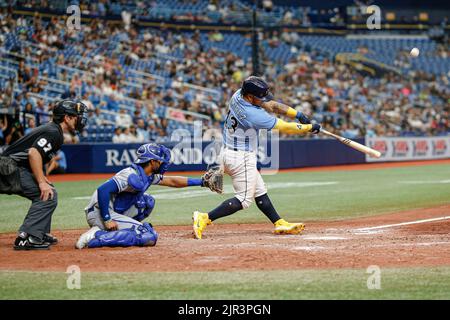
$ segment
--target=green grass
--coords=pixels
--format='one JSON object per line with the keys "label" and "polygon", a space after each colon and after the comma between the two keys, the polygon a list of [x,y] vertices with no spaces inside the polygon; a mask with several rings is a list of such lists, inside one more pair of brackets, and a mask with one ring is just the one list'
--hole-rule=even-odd
{"label": "green grass", "polygon": [[[101,297],[109,299],[450,299],[450,266],[439,268],[399,268],[382,270],[382,290],[368,290],[366,284],[368,274],[362,269],[235,272],[99,273],[82,273],[81,290],[69,290],[66,286],[67,274],[59,273],[0,271],[0,299],[96,299]],[[430,165],[425,166],[356,171],[285,173],[263,177],[269,186],[276,184],[278,188],[269,189],[269,193],[278,211],[287,219],[304,221],[351,218],[446,204],[450,203],[448,183],[438,183],[450,177],[450,165]],[[219,196],[197,188],[174,190],[155,186],[150,189],[150,193],[167,198],[157,200],[151,221],[156,225],[190,225],[192,210],[210,210],[232,194]],[[56,183],[59,196],[59,205],[53,217],[53,229],[87,228],[83,210],[89,201],[74,197],[89,197],[102,180],[92,181]],[[29,201],[16,196],[1,195],[0,232],[10,232],[18,229],[29,206]],[[263,222],[267,219],[254,207],[224,219],[218,223],[249,222]],[[291,182],[301,183],[316,182],[337,182],[333,185],[282,188],[278,187]],[[200,192],[199,196],[181,198],[182,194],[189,196],[193,191]],[[429,182],[422,184],[406,184],[401,181],[416,181]],[[230,186],[228,178],[225,183]]]}
{"label": "green grass", "polygon": [[273,299],[428,299],[450,299],[450,268],[421,268],[407,269],[381,269],[381,289],[367,289],[368,275],[364,269],[342,270],[314,270],[255,272],[222,272],[132,273],[81,273],[80,289],[69,290],[66,285],[68,274],[63,273],[25,272],[0,272],[0,299],[22,299],[26,297],[30,299],[174,299],[186,300],[191,299],[214,300],[233,299],[250,299],[254,300]]}
{"label": "green grass", "polygon": [[[450,165],[432,165],[424,166],[382,169],[378,170],[319,172],[285,173],[263,177],[269,186],[269,194],[275,206],[282,216],[288,219],[305,221],[312,220],[340,219],[378,214],[450,203],[449,193],[450,183],[404,184],[399,181],[438,181],[450,176]],[[157,196],[164,195],[166,199],[157,199],[156,207],[150,218],[155,225],[190,225],[192,211],[197,210],[209,211],[233,194],[218,195],[199,188],[176,189],[154,186],[149,191]],[[90,181],[55,183],[59,196],[59,205],[53,217],[53,229],[86,228],[86,223],[83,210],[90,200],[73,198],[75,197],[89,197],[103,180]],[[0,195],[0,201],[2,208],[0,218],[0,232],[15,231],[20,225],[29,207],[29,201],[16,196]],[[266,222],[266,218],[254,205],[248,209],[219,221],[218,223],[253,222]],[[301,183],[316,182],[338,182],[334,185],[282,188],[270,188],[273,183],[278,185],[293,182]],[[185,198],[179,198],[180,191],[185,196],[194,191],[201,192],[200,196]],[[226,184],[230,189],[230,180],[226,179]]]}

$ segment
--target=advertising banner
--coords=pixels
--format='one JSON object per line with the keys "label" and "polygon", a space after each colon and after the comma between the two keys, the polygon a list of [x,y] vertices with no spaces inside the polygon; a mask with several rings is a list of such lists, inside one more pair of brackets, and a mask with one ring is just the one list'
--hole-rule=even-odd
{"label": "advertising banner", "polygon": [[366,157],[367,162],[403,161],[408,160],[416,160],[441,159],[450,158],[450,136],[443,136],[441,137],[371,137],[366,138],[367,145],[372,148],[381,152],[381,157],[377,159],[377,158]]}
{"label": "advertising banner", "polygon": [[[279,169],[348,164],[365,163],[365,155],[350,148],[334,140],[326,139],[303,139],[301,140],[277,140],[267,141],[261,140],[257,150],[258,164],[262,174],[274,174]],[[62,149],[66,155],[68,173],[112,173],[127,167],[134,162],[139,144],[99,144],[92,144],[64,145]],[[193,142],[191,143],[167,143],[166,146],[172,149],[172,164],[169,171],[204,171],[208,165],[216,163],[221,144],[206,142]],[[360,143],[364,143],[364,139],[354,139]]]}

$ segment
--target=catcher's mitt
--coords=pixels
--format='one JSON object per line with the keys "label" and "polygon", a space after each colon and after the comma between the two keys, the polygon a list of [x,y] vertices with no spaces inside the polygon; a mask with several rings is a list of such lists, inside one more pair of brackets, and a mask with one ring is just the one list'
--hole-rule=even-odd
{"label": "catcher's mitt", "polygon": [[212,191],[221,194],[223,193],[223,171],[221,167],[217,165],[209,168],[202,177],[202,185],[203,187],[207,187]]}

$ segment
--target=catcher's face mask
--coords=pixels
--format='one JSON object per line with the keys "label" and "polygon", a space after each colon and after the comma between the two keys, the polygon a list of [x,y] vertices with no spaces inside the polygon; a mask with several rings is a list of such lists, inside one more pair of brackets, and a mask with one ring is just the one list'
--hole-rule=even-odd
{"label": "catcher's face mask", "polygon": [[169,149],[164,146],[162,146],[162,157],[164,160],[165,161],[161,161],[159,167],[159,174],[164,174],[168,169],[171,163],[171,153]]}
{"label": "catcher's face mask", "polygon": [[170,164],[169,162],[164,162],[155,160],[151,160],[152,172],[152,173],[157,174],[164,174],[167,170]]}

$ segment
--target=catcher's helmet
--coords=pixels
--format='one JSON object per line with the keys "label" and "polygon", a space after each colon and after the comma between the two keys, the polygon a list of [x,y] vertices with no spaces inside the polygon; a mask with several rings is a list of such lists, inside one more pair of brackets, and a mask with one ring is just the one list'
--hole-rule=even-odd
{"label": "catcher's helmet", "polygon": [[266,81],[263,78],[255,76],[251,76],[244,80],[244,81],[242,85],[241,90],[242,95],[249,94],[250,94],[261,100],[266,102],[267,101],[273,100],[273,96],[269,89],[270,88]]}
{"label": "catcher's helmet", "polygon": [[58,102],[55,106],[53,110],[53,121],[60,124],[63,120],[65,115],[73,116],[77,116],[77,120],[75,128],[78,132],[82,130],[86,124],[87,120],[86,114],[88,107],[80,101],[76,100],[63,100]]}
{"label": "catcher's helmet", "polygon": [[136,164],[140,164],[149,162],[150,160],[154,160],[161,161],[160,169],[158,173],[163,174],[166,172],[170,164],[171,157],[171,153],[169,149],[163,145],[161,145],[154,143],[150,143],[142,145],[138,148],[137,152],[137,158],[135,161]]}

